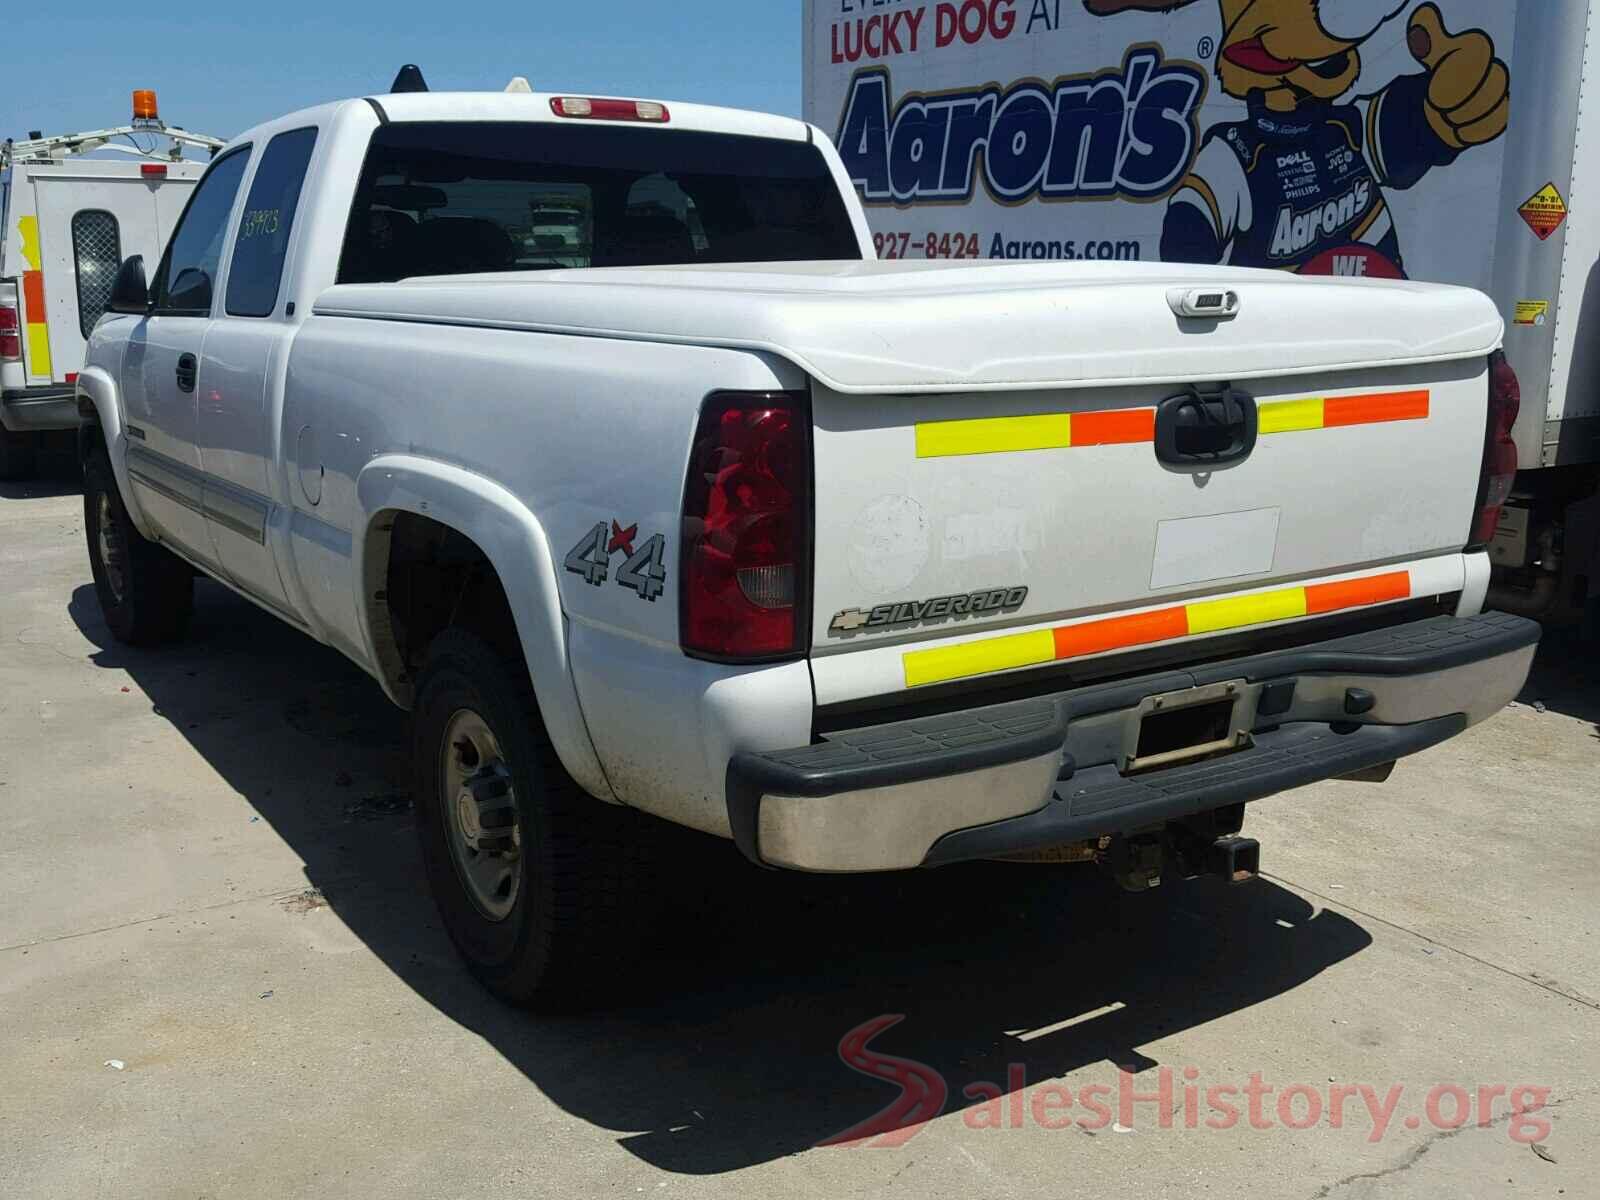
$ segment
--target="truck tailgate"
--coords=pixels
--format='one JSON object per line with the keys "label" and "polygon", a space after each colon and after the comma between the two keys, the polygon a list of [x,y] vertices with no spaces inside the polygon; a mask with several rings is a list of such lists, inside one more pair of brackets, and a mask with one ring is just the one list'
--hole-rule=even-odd
{"label": "truck tailgate", "polygon": [[[1206,470],[1205,459],[1162,462],[1161,432],[1218,413],[1219,385],[1140,384],[1039,391],[848,395],[819,385],[812,390],[817,499],[812,661],[821,704],[954,682],[1461,590],[1463,545],[1472,522],[1484,437],[1488,363],[1474,358],[1432,364],[1351,368],[1232,381],[1237,404],[1255,407],[1257,441],[1240,461]],[[1161,406],[1185,395],[1191,414],[1158,416]],[[1184,443],[1191,447],[1220,444],[1201,432]]]}

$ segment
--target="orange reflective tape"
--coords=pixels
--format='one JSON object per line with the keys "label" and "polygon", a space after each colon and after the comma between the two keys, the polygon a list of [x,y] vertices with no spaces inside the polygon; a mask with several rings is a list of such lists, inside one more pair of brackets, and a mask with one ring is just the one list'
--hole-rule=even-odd
{"label": "orange reflective tape", "polygon": [[910,652],[902,656],[907,686],[912,687],[1048,663],[1065,660],[1200,635],[1410,599],[1412,589],[1410,571],[1399,571],[1360,579],[1244,594],[1130,615],[1092,620],[1079,624]]}
{"label": "orange reflective tape", "polygon": [[1184,637],[1189,633],[1186,609],[1179,607],[1129,616],[1104,619],[1055,629],[1055,652],[1058,659],[1076,657]]}
{"label": "orange reflective tape", "polygon": [[1328,428],[1373,423],[1426,419],[1430,411],[1430,393],[1426,390],[1418,390],[1326,399],[1324,403],[1324,427]]}
{"label": "orange reflective tape", "polygon": [[1071,417],[1071,442],[1073,447],[1154,442],[1156,410],[1149,408],[1127,410],[1074,413]]}
{"label": "orange reflective tape", "polygon": [[[1156,409],[1145,408],[966,419],[920,423],[915,426],[916,456],[922,459],[996,453],[1152,443],[1155,439]],[[1430,392],[1425,389],[1323,399],[1319,397],[1262,402],[1259,407],[1260,434],[1281,434],[1377,423],[1427,419],[1430,414]]]}
{"label": "orange reflective tape", "polygon": [[1307,615],[1323,614],[1350,608],[1411,599],[1411,578],[1409,572],[1403,571],[1361,579],[1305,587]]}
{"label": "orange reflective tape", "polygon": [[24,292],[24,300],[28,321],[32,323],[42,323],[46,321],[45,300],[42,270],[25,271],[23,276]]}

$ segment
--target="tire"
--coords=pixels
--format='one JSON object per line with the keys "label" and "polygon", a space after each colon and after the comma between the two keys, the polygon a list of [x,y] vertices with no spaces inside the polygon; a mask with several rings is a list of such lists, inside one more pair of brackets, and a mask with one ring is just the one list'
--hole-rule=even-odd
{"label": "tire", "polygon": [[37,468],[34,437],[25,433],[17,433],[0,426],[0,481],[21,481],[33,478]]}
{"label": "tire", "polygon": [[[554,1009],[584,1008],[604,985],[637,930],[639,911],[634,901],[647,889],[650,832],[636,815],[588,796],[564,769],[540,721],[530,679],[521,661],[509,661],[472,633],[452,628],[434,640],[419,678],[413,725],[416,821],[426,873],[446,930],[471,971],[490,991],[513,1004]],[[499,848],[485,851],[467,844],[475,822],[483,845]],[[476,803],[480,820],[467,815]]]}
{"label": "tire", "polygon": [[96,593],[107,625],[119,643],[148,647],[176,640],[186,631],[193,609],[193,569],[162,546],[143,537],[130,520],[104,449],[96,448],[84,464],[84,500],[85,530]]}

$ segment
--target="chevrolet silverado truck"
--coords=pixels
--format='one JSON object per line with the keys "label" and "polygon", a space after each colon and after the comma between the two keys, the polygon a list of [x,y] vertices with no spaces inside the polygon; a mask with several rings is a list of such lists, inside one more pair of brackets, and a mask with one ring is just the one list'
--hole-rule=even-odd
{"label": "chevrolet silverado truck", "polygon": [[[1250,878],[1259,847],[1240,835],[1245,803],[1325,778],[1381,779],[1398,759],[1439,744],[1504,707],[1525,681],[1539,633],[1527,619],[1483,612],[1494,523],[1515,471],[1516,380],[1500,352],[1502,319],[1476,290],[1179,265],[881,263],[839,157],[822,132],[799,121],[711,107],[583,96],[414,92],[361,98],[302,111],[242,133],[210,163],[153,274],[129,258],[78,380],[88,553],[106,622],[119,640],[152,645],[183,632],[200,572],[351,658],[411,717],[417,821],[428,883],[465,961],[495,992],[528,1003],[581,994],[639,908],[622,898],[648,873],[655,817],[729,840],[756,864],[812,872],[881,872],[984,859],[1103,862],[1130,888],[1201,873]],[[538,232],[556,207],[580,230],[553,261]]]}

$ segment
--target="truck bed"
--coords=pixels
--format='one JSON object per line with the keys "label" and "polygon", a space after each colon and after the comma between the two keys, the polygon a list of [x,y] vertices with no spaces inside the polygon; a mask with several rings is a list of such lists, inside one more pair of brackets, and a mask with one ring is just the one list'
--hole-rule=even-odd
{"label": "truck bed", "polygon": [[[317,317],[473,326],[572,337],[752,350],[805,372],[814,430],[815,560],[810,599],[812,667],[819,704],[843,703],[1343,612],[1462,592],[1468,583],[1461,556],[1474,506],[1484,434],[1487,363],[1503,325],[1484,296],[1461,288],[1164,265],[983,265],[867,262],[540,272],[333,288],[318,301]],[[1162,406],[1192,391],[1203,400],[1232,387],[1252,411],[1251,445],[1239,462],[1162,461]],[[1220,320],[1177,315],[1174,300],[1210,288],[1236,296],[1236,313]]]}

